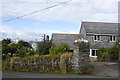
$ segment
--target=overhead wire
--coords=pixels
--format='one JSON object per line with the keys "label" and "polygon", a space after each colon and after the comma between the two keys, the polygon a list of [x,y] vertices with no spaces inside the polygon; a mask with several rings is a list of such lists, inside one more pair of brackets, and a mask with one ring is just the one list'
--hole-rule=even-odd
{"label": "overhead wire", "polygon": [[53,8],[58,6],[69,2],[73,0],[69,0],[69,1],[58,3],[60,4],[56,4],[43,9],[35,11],[32,12],[21,16],[19,16],[15,18],[9,19],[2,22],[3,23],[7,22],[21,18],[35,13],[49,9]]}

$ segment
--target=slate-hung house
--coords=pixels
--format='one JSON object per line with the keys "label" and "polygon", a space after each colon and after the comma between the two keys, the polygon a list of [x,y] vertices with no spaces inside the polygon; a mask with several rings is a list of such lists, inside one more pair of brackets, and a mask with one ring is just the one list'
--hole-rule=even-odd
{"label": "slate-hung house", "polygon": [[118,23],[114,23],[100,22],[82,22],[79,34],[63,34],[53,33],[52,36],[52,41],[55,45],[58,42],[63,42],[69,45],[70,45],[71,48],[74,48],[74,45],[73,44],[75,40],[83,38],[84,39],[88,40],[90,45],[89,44],[90,48],[90,52],[89,56],[92,57],[97,57],[96,54],[96,50],[97,52],[98,48],[108,48],[112,47],[115,42],[117,41],[118,37]]}
{"label": "slate-hung house", "polygon": [[96,54],[96,50],[97,52],[98,48],[108,48],[112,47],[115,42],[117,41],[118,37],[118,23],[113,23],[99,22],[82,22],[80,32],[79,32],[82,36],[83,34],[83,38],[88,40],[90,44],[90,57],[97,57]]}

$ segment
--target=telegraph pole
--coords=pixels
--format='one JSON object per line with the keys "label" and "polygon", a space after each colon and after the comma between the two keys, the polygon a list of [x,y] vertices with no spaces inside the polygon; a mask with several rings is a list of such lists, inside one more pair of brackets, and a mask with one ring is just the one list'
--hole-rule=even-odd
{"label": "telegraph pole", "polygon": [[45,37],[46,35],[44,34],[43,40],[45,43]]}

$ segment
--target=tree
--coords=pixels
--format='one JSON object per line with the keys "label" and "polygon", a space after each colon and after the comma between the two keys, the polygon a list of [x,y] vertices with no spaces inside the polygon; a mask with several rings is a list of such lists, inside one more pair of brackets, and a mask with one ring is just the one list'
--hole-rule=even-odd
{"label": "tree", "polygon": [[[22,47],[22,48],[17,50],[15,55],[14,56],[22,57],[29,56],[35,53],[33,51],[31,48],[26,47]],[[28,53],[29,53],[29,55],[25,55]]]}
{"label": "tree", "polygon": [[2,42],[2,47],[7,46],[12,42],[11,39],[7,38],[8,39],[3,39]]}
{"label": "tree", "polygon": [[23,58],[24,54],[26,54],[28,51],[30,54],[34,54],[33,50],[30,44],[30,43],[27,42],[22,40],[19,41],[18,44],[12,42],[11,39],[6,39],[2,40],[2,45],[3,43],[2,48],[2,54],[3,52],[4,56],[7,56],[9,52],[11,55],[10,56],[12,57],[14,53],[15,55],[16,56],[22,56]]}
{"label": "tree", "polygon": [[[26,56],[26,53],[30,53],[30,55],[34,54],[34,52],[29,42],[28,42],[21,40],[20,40],[17,45],[17,47],[16,54],[13,56],[17,56],[22,57]],[[12,47],[14,48],[13,45]]]}
{"label": "tree", "polygon": [[31,43],[25,42],[27,41],[20,40],[18,43],[18,47],[19,49],[23,47],[25,47],[32,48],[30,44]]}
{"label": "tree", "polygon": [[9,40],[7,37],[7,39],[3,39],[2,42],[2,53],[5,54],[9,53],[11,50],[9,46],[10,43],[12,42],[10,38]]}
{"label": "tree", "polygon": [[8,39],[3,39],[2,42],[2,56],[3,54],[2,59],[5,59],[8,52],[9,54],[11,51],[11,47],[10,49],[9,45],[12,41],[10,40],[12,39],[6,38]]}

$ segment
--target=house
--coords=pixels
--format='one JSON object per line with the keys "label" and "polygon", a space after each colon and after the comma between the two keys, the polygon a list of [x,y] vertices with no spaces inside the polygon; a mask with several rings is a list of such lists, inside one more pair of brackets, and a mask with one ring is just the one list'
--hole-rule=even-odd
{"label": "house", "polygon": [[29,44],[30,42],[31,46],[35,52],[37,49],[37,42],[35,41],[30,41]]}
{"label": "house", "polygon": [[82,37],[87,40],[88,40],[90,45],[89,44],[90,48],[90,55],[88,56],[93,57],[97,57],[96,54],[96,50],[97,52],[98,48],[108,48],[112,47],[117,40],[118,38],[118,23],[101,22],[82,22],[81,26],[80,31],[79,33],[84,36]]}
{"label": "house", "polygon": [[74,45],[73,44],[75,40],[83,38],[84,39],[89,41],[90,51],[89,56],[94,58],[98,57],[96,55],[96,50],[97,52],[98,48],[109,48],[113,46],[114,44],[118,39],[118,23],[102,22],[89,22],[85,21],[83,22],[82,22],[79,34],[63,34],[53,33],[52,36],[52,41],[55,45],[58,42],[63,42],[69,45],[70,45],[71,48],[74,48]]}
{"label": "house", "polygon": [[69,45],[71,50],[74,48],[74,44],[73,44],[75,40],[82,38],[82,35],[78,34],[68,34],[58,33],[54,33],[53,32],[52,37],[51,39],[53,44],[60,43],[58,42],[63,42]]}

